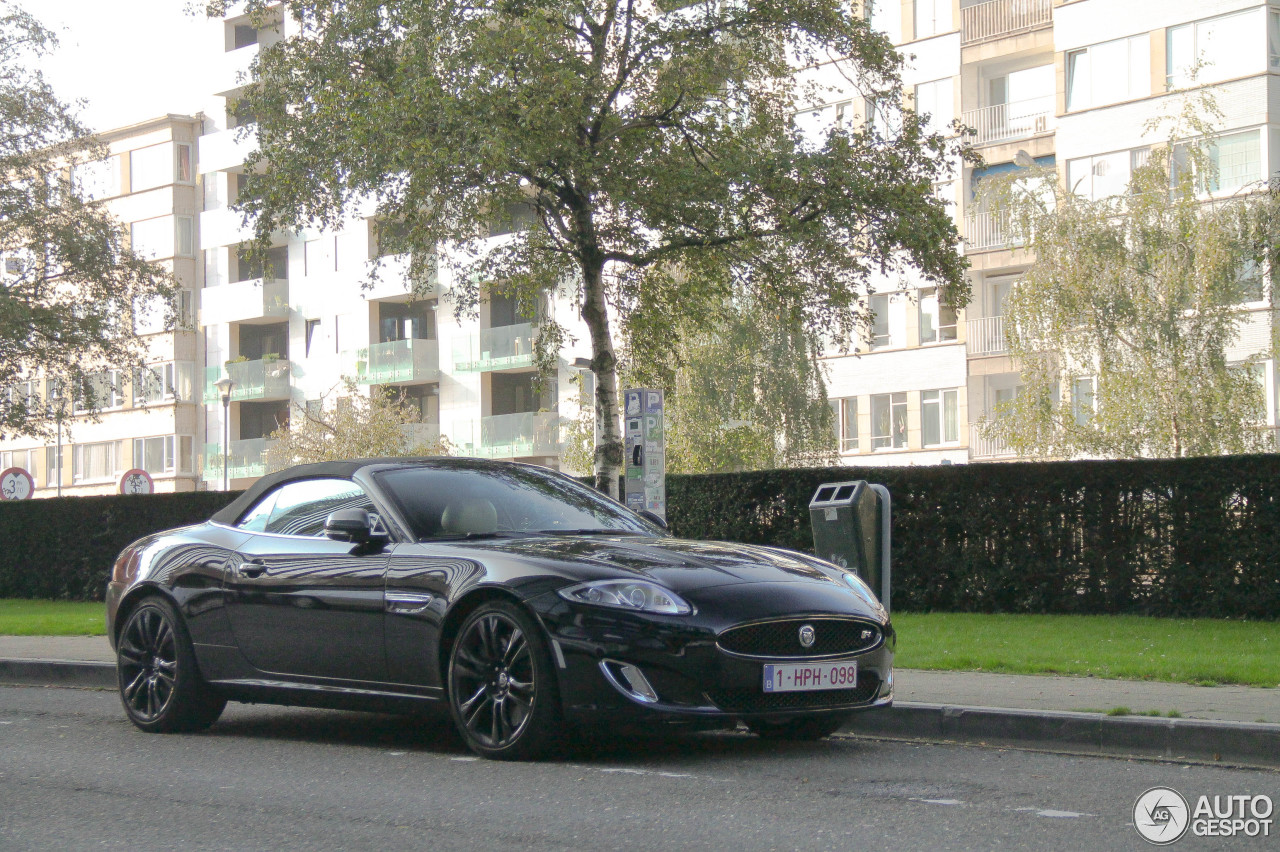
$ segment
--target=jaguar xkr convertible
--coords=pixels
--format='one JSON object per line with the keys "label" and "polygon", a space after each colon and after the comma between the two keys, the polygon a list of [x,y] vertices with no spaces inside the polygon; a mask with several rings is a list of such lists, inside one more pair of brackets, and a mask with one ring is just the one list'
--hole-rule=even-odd
{"label": "jaguar xkr convertible", "polygon": [[343,461],[299,466],[264,477],[207,522],[151,535],[128,546],[115,563],[107,591],[108,632],[118,657],[119,686],[125,713],[138,728],[154,732],[197,731],[213,724],[229,700],[403,712],[444,703],[467,746],[487,758],[528,758],[551,750],[578,724],[733,726],[742,722],[762,736],[811,740],[833,733],[852,711],[891,704],[894,633],[885,610],[857,575],[805,554],[767,547],[672,538],[656,516],[633,512],[569,477],[536,466],[469,459],[432,458]]}

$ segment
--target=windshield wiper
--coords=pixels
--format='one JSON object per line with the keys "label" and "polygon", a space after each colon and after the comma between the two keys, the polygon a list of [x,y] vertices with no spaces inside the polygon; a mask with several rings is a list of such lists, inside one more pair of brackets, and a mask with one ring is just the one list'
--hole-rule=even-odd
{"label": "windshield wiper", "polygon": [[599,528],[592,528],[564,529],[554,528],[541,530],[537,531],[542,534],[553,535],[579,536],[596,535],[645,535],[642,532],[633,530],[626,530]]}
{"label": "windshield wiper", "polygon": [[481,532],[474,532],[454,534],[443,534],[429,537],[421,540],[430,542],[476,540],[485,539],[522,537],[530,535],[530,532],[505,530],[503,531]]}

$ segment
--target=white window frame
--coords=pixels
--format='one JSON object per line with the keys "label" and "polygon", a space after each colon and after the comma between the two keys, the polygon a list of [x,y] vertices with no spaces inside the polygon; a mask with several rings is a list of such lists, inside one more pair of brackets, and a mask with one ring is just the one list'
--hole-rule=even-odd
{"label": "white window frame", "polygon": [[1097,386],[1096,377],[1092,376],[1073,377],[1071,387],[1071,412],[1073,421],[1079,426],[1084,427],[1089,425],[1097,411]]}
{"label": "white window frame", "polygon": [[[907,395],[905,392],[871,395],[871,447],[873,451],[902,449],[908,446],[907,433],[909,426],[907,406]],[[895,417],[900,413],[902,426],[900,430],[895,430]],[[883,424],[879,415],[883,411],[888,417]],[[887,427],[887,431],[881,432],[881,425]]]}
{"label": "white window frame", "polygon": [[[120,457],[122,441],[116,441],[98,442],[73,445],[72,478],[73,484],[112,481],[122,472],[120,468]],[[91,472],[96,475],[88,475],[84,469],[85,465],[84,455],[92,450],[99,450],[109,454],[111,469],[110,473]]]}
{"label": "white window frame", "polygon": [[858,415],[858,400],[857,396],[829,399],[833,415],[833,423],[839,452],[843,454],[856,452],[860,449]]}
{"label": "white window frame", "polygon": [[[124,397],[121,379],[120,371],[115,369],[94,371],[86,377],[91,382],[100,377],[106,377],[109,393],[105,394],[97,410],[104,411],[120,408],[124,405]],[[77,396],[74,407],[75,412],[80,413],[90,410],[85,406],[85,400]]]}
{"label": "white window frame", "polygon": [[[1150,82],[1150,35],[1146,32],[1100,43],[1076,50],[1068,51],[1065,56],[1066,86],[1066,111],[1071,113],[1111,104],[1148,97],[1152,94]],[[1095,93],[1095,76],[1093,70],[1094,60],[1100,49],[1114,46],[1125,41],[1127,81],[1124,93],[1118,97],[1109,95],[1099,96]],[[1077,88],[1073,83],[1078,72],[1087,76],[1087,91]]]}
{"label": "white window frame", "polygon": [[[175,435],[164,435],[139,438],[134,438],[132,444],[133,458],[133,467],[144,470],[153,475],[173,474],[175,470]],[[149,445],[158,446],[160,462],[159,466],[148,466],[147,459]]]}
{"label": "white window frame", "polygon": [[[1211,47],[1212,28],[1225,22],[1256,16],[1260,10],[1255,8],[1229,13],[1169,27],[1166,31],[1166,83],[1169,89],[1188,87],[1193,83],[1189,72]],[[1238,68],[1233,61],[1227,64],[1228,70],[1222,71],[1223,64],[1209,57],[1194,83],[1199,85],[1210,84],[1236,78],[1262,74],[1275,65],[1266,64],[1260,59],[1250,67],[1244,63]],[[1262,47],[1255,42],[1252,46],[1232,38],[1223,54],[1231,60],[1249,60],[1260,55],[1256,49]],[[1185,41],[1190,52],[1190,57],[1175,57],[1176,46]],[[1242,20],[1233,22],[1243,25],[1247,31],[1251,22]]]}
{"label": "white window frame", "polygon": [[[928,447],[959,444],[960,438],[959,413],[959,388],[921,391],[922,446]],[[937,440],[930,440],[931,427],[936,430]]]}
{"label": "white window frame", "polygon": [[[957,340],[958,328],[958,311],[944,305],[939,298],[937,288],[924,288],[919,293],[919,335],[921,345],[953,342]],[[932,334],[925,336],[926,318],[932,319]],[[942,322],[949,317],[950,323]],[[944,316],[945,311],[949,316]]]}

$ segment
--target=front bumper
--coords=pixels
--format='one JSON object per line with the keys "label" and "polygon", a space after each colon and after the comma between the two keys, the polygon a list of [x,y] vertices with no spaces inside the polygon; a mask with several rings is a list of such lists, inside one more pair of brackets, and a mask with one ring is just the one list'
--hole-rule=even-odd
{"label": "front bumper", "polygon": [[[569,603],[551,594],[532,602],[552,641],[552,657],[557,668],[561,703],[570,721],[624,723],[696,723],[700,721],[788,717],[846,712],[890,706],[893,698],[892,670],[894,638],[891,626],[883,622],[884,641],[864,652],[814,662],[827,663],[857,661],[859,673],[856,688],[804,692],[764,693],[763,666],[781,659],[748,658],[724,652],[716,643],[717,634],[730,625],[716,623],[714,619],[639,614]],[[865,619],[865,614],[828,612],[793,613],[789,615],[844,615]],[[776,607],[760,616],[777,615]]]}

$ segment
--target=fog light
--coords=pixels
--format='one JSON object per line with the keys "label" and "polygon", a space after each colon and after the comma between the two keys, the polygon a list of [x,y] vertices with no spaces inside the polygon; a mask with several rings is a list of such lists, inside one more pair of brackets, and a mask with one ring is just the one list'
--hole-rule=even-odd
{"label": "fog light", "polygon": [[660,698],[641,670],[632,665],[610,660],[603,660],[600,665],[602,670],[611,684],[629,698],[641,703],[657,703]]}

